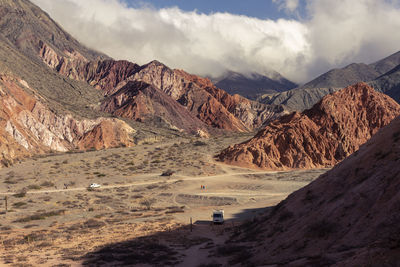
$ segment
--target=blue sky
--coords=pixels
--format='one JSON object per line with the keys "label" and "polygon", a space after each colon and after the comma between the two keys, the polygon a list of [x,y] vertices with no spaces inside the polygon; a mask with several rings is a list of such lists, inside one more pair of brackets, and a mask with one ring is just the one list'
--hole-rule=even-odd
{"label": "blue sky", "polygon": [[[185,11],[189,11],[198,10],[196,12],[208,14],[219,12],[225,12],[240,15],[244,15],[261,19],[270,19],[275,20],[281,18],[289,18],[293,16],[293,14],[289,14],[284,9],[280,9],[278,3],[275,3],[271,0],[149,0],[145,1],[141,0],[124,0],[130,7],[140,7],[144,5],[150,5],[157,9],[162,8],[172,7],[176,6]],[[304,5],[300,2],[300,10],[304,9]]]}

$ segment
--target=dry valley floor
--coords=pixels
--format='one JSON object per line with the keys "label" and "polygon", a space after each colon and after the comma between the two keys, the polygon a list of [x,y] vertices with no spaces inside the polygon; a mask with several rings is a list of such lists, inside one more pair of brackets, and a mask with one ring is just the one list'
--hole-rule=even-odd
{"label": "dry valley floor", "polygon": [[[320,170],[276,172],[260,171],[228,166],[214,161],[213,156],[229,144],[248,139],[250,135],[243,134],[209,139],[178,138],[155,143],[144,143],[131,148],[120,148],[98,151],[57,154],[33,158],[0,170],[0,263],[15,266],[79,266],[83,264],[94,265],[150,265],[214,266],[239,263],[239,257],[246,257],[225,243],[228,237],[240,231],[239,225],[255,219],[265,208],[276,204],[292,192],[304,186],[327,170]],[[210,225],[212,209],[224,209],[227,222],[222,225]],[[102,186],[93,190],[87,188],[93,182]],[[174,172],[172,176],[161,176],[170,170]],[[5,212],[5,198],[7,198],[7,212]]]}

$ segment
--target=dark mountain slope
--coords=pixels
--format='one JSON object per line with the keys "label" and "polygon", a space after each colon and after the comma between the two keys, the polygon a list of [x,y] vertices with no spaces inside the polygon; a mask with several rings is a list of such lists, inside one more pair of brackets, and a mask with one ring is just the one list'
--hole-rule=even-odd
{"label": "dark mountain slope", "polygon": [[400,65],[398,65],[390,71],[374,80],[369,83],[376,90],[384,93],[388,95],[398,102],[399,104],[400,102]]}
{"label": "dark mountain slope", "polygon": [[369,81],[374,79],[381,74],[371,66],[366,64],[360,63],[358,64],[354,63],[340,69],[333,69],[300,87],[303,88],[327,88],[331,87],[338,88],[343,88],[349,85],[364,81]]}
{"label": "dark mountain slope", "polygon": [[293,193],[263,217],[254,222],[247,225],[243,234],[234,238],[238,241],[255,243],[243,243],[252,250],[247,261],[259,266],[399,266],[400,262],[400,193],[400,117],[382,129],[355,153],[339,164],[332,170],[323,175],[307,186]]}
{"label": "dark mountain slope", "polygon": [[235,72],[229,72],[221,77],[213,79],[215,86],[224,90],[230,94],[238,94],[249,99],[256,100],[260,95],[279,92],[283,92],[294,88],[298,85],[286,79],[277,73],[276,72],[275,77],[271,78],[257,73],[254,73],[247,75]]}
{"label": "dark mountain slope", "polygon": [[33,60],[38,60],[37,55],[40,49],[39,46],[40,42],[48,43],[58,54],[65,54],[73,51],[78,53],[82,56],[89,60],[93,60],[99,58],[107,58],[102,54],[89,49],[82,45],[69,34],[66,32],[42,10],[28,0],[0,0],[0,33],[12,43],[21,52]]}
{"label": "dark mountain slope", "polygon": [[372,64],[370,64],[376,71],[382,75],[383,74],[390,71],[398,65],[400,64],[400,51],[399,51],[387,57]]}

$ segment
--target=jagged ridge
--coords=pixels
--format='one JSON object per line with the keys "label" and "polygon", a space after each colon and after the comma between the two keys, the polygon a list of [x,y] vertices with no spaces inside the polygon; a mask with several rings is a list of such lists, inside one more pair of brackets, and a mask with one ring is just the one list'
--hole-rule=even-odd
{"label": "jagged ridge", "polygon": [[271,123],[264,129],[257,133],[255,137],[246,142],[227,148],[217,156],[220,160],[230,164],[269,169],[304,168],[327,167],[333,166],[355,151],[382,127],[386,125],[394,118],[400,114],[400,105],[389,97],[376,91],[364,83],[360,83],[329,95],[325,97],[311,109],[300,113],[296,112],[276,120]]}

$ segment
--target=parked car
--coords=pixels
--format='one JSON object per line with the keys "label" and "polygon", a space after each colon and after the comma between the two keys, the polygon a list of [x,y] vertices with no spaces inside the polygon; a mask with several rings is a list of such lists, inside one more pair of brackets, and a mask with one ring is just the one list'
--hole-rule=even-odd
{"label": "parked car", "polygon": [[95,183],[91,183],[93,184],[90,184],[89,188],[100,188],[101,186],[102,185]]}

